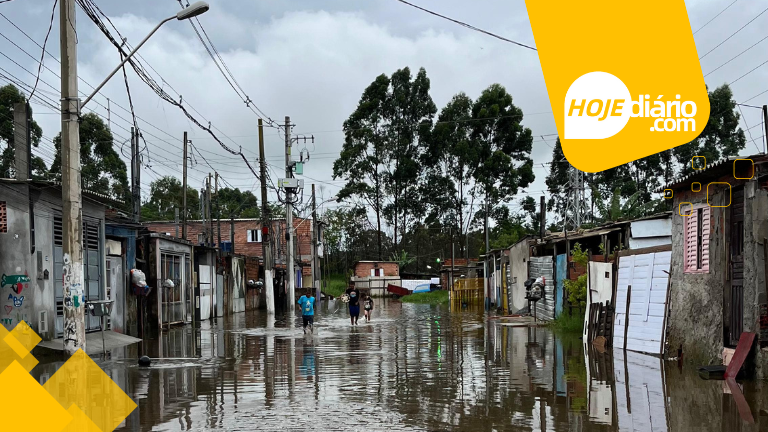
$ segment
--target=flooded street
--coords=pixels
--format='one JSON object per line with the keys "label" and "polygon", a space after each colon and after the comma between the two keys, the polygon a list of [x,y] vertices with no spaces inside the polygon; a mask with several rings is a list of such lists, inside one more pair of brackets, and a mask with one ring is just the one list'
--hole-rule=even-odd
{"label": "flooded street", "polygon": [[[268,322],[265,313],[242,314],[196,329],[190,326],[174,329],[155,339],[98,362],[139,406],[118,431],[243,430],[497,431],[516,430],[545,431],[755,431],[768,429],[766,389],[750,382],[742,387],[747,409],[741,413],[729,388],[721,381],[703,381],[692,367],[679,369],[677,363],[632,353],[599,353],[592,347],[586,354],[578,337],[560,336],[545,328],[511,327],[472,311],[450,312],[448,308],[380,301],[371,323],[351,327],[345,311],[334,304],[322,306],[317,314],[315,336],[303,336],[299,316],[287,320],[278,315],[274,322]],[[157,359],[150,368],[138,368],[135,360],[141,352]],[[35,368],[35,375],[52,374],[60,364],[48,364]]]}

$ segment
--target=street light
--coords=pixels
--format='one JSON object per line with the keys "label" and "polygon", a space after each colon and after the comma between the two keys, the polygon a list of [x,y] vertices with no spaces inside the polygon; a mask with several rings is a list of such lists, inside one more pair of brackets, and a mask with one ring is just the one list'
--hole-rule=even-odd
{"label": "street light", "polygon": [[162,25],[169,21],[174,19],[181,20],[189,19],[200,15],[208,11],[210,7],[205,1],[198,1],[180,11],[176,14],[163,20],[126,56],[123,60],[107,77],[81,105],[80,108],[84,107],[101,89],[120,69],[125,63],[129,61],[138,50]]}

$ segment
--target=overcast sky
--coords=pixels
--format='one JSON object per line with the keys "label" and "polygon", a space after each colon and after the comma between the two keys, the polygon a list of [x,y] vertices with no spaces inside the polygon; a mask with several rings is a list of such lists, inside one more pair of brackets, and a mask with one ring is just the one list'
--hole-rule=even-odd
{"label": "overcast sky", "polygon": [[[543,193],[547,167],[557,131],[536,52],[495,39],[415,9],[394,0],[209,0],[212,9],[199,19],[244,91],[265,114],[281,123],[288,114],[298,133],[315,135],[315,143],[306,145],[312,159],[304,166],[306,184],[316,183],[326,198],[336,194],[343,182],[332,180],[332,165],[343,143],[342,123],[356,107],[363,89],[378,75],[409,66],[414,72],[424,66],[431,81],[431,95],[439,109],[460,90],[475,98],[491,83],[503,84],[526,115],[523,122],[536,137],[533,151],[537,180],[527,191],[536,197]],[[228,146],[241,148],[254,163],[258,152],[256,115],[247,108],[220,73],[188,23],[173,20],[162,27],[139,52],[155,78],[174,98],[180,94],[203,124],[209,121]],[[129,69],[129,79],[135,110],[149,147],[151,168],[143,170],[143,190],[160,175],[181,175],[181,144],[183,130],[228,184],[259,193],[255,179],[241,160],[224,152],[212,138],[187,120],[176,107],[163,102]],[[413,3],[525,44],[535,45],[523,0],[502,1],[412,0]],[[135,46],[162,18],[175,14],[181,8],[176,0],[147,0],[117,1],[95,0],[130,43]],[[80,78],[93,85],[99,83],[120,60],[116,50],[79,9],[77,27]],[[700,57],[765,10],[766,2],[739,0],[694,35]],[[10,43],[6,37],[38,59],[40,48],[0,16],[0,67],[31,86],[35,76],[21,69],[37,72],[37,61]],[[53,0],[18,0],[0,5],[0,12],[42,45],[50,19]],[[87,107],[107,118],[106,97],[110,98],[112,128],[119,142],[130,137],[129,105],[122,76],[118,74]],[[764,13],[701,61],[704,75],[768,36],[768,13]],[[710,88],[735,80],[768,60],[768,39],[705,78]],[[685,2],[694,32],[731,4],[733,0],[690,0]],[[768,89],[768,64],[763,65],[733,84],[736,101],[743,102]],[[267,156],[275,179],[284,175],[284,142],[275,129],[266,129]],[[763,148],[760,110],[744,107],[742,128],[750,127],[745,155]],[[35,103],[35,117],[47,138],[53,138],[60,130],[59,117],[50,109]],[[38,88],[41,95],[57,103],[59,79],[44,68]],[[201,188],[204,176],[212,170],[196,155],[197,164],[190,169],[190,186]],[[57,58],[59,51],[58,9],[47,48]],[[49,140],[37,152],[50,162],[54,147]],[[752,105],[768,104],[768,92],[747,102]],[[48,56],[44,65],[59,73],[59,64]],[[91,89],[81,81],[80,90],[89,95]],[[649,26],[646,31],[664,31]]]}

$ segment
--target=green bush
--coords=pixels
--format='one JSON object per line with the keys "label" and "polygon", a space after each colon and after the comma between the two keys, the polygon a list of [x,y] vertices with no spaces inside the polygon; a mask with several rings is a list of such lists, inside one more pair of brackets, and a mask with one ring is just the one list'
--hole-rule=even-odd
{"label": "green bush", "polygon": [[[568,300],[571,305],[582,307],[586,305],[587,295],[587,273],[578,277],[575,281],[569,279],[564,281],[564,286],[568,296]],[[575,243],[571,252],[571,256],[574,263],[578,264],[586,268],[588,261],[588,253],[581,249],[580,243]]]}
{"label": "green bush", "polygon": [[421,293],[412,294],[402,297],[401,301],[407,303],[432,304],[430,305],[447,304],[449,301],[449,292],[445,290],[436,290],[436,291]]}
{"label": "green bush", "polygon": [[348,279],[343,275],[332,275],[328,284],[328,287],[324,289],[325,293],[334,297],[338,297],[345,293],[345,292],[348,287]]}

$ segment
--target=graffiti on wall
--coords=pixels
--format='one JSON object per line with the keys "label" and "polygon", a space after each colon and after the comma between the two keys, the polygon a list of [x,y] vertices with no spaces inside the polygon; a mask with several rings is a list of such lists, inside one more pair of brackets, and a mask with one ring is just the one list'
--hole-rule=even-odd
{"label": "graffiti on wall", "polygon": [[11,300],[13,307],[17,307],[18,308],[22,307],[24,299],[24,296],[17,297],[12,294],[9,294],[8,299],[9,300]]}
{"label": "graffiti on wall", "polygon": [[10,275],[2,274],[0,281],[0,288],[3,288],[7,286],[11,287],[15,294],[20,295],[23,290],[24,289],[28,288],[29,283],[31,280],[26,273],[23,275]]}

